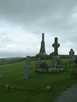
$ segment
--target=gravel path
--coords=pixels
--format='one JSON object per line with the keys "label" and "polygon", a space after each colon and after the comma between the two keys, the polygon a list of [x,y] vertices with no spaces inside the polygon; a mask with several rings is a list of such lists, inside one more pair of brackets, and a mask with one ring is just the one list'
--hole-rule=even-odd
{"label": "gravel path", "polygon": [[77,102],[77,85],[75,85],[73,86],[65,91],[66,92],[62,93],[62,95],[58,97],[57,98],[55,101],[56,102]]}

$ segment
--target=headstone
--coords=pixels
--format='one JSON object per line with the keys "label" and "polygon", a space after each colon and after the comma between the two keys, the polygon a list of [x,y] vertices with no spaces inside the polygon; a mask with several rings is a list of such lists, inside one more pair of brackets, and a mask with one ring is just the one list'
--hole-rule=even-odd
{"label": "headstone", "polygon": [[70,49],[69,54],[71,65],[74,61],[75,62],[76,59],[74,50],[72,49]]}
{"label": "headstone", "polygon": [[47,63],[43,60],[39,60],[36,64],[36,71],[39,72],[63,72],[64,71],[64,67],[61,63],[60,56],[53,56],[52,59],[52,63],[50,64]]}
{"label": "headstone", "polygon": [[58,38],[56,37],[55,36],[55,40],[53,45],[52,45],[54,49],[54,55],[57,56],[58,54],[58,49],[60,45],[58,42]]}
{"label": "headstone", "polygon": [[73,49],[70,49],[69,54],[71,57],[74,56],[75,53]]}
{"label": "headstone", "polygon": [[54,63],[52,63],[55,67],[60,64],[60,56],[53,56],[52,61]]}
{"label": "headstone", "polygon": [[29,79],[30,69],[30,58],[27,57],[27,60],[24,67],[24,79],[27,80]]}
{"label": "headstone", "polygon": [[52,58],[52,62],[50,68],[48,68],[48,71],[51,72],[63,72],[64,71],[64,67],[61,63],[60,56],[53,56]]}
{"label": "headstone", "polygon": [[39,72],[47,72],[48,68],[48,67],[47,63],[43,60],[40,60],[38,61],[36,67],[37,65],[36,71]]}

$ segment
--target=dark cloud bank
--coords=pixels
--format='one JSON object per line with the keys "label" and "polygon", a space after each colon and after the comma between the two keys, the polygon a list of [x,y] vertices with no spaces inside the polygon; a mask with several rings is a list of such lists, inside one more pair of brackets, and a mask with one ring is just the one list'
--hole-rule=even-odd
{"label": "dark cloud bank", "polygon": [[[47,48],[52,45],[54,37],[57,36],[58,36],[61,43],[61,48],[59,49],[60,53],[68,54],[69,49],[72,48],[77,52],[77,31],[77,0],[0,0],[0,55],[1,57],[8,56],[6,57],[13,56],[25,56],[30,54],[30,55],[38,53],[39,47],[40,47],[41,33],[44,32],[46,33],[46,48],[48,53],[50,53],[53,49],[51,48]],[[30,49],[29,53],[28,50],[28,49]],[[30,40],[29,38],[30,36]],[[50,44],[51,42],[51,45]]]}

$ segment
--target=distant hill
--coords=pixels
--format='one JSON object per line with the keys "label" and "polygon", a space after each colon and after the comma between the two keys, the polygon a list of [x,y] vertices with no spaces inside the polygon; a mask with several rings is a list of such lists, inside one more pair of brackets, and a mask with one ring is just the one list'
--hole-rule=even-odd
{"label": "distant hill", "polygon": [[4,64],[8,64],[18,62],[24,61],[26,59],[23,57],[15,57],[11,58],[1,58],[0,61],[0,65]]}

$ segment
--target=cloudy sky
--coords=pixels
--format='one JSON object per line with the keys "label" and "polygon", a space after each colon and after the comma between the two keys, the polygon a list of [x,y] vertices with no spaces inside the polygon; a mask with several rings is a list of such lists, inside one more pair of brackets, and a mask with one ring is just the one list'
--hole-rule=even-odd
{"label": "cloudy sky", "polygon": [[21,56],[34,55],[38,53],[40,48],[41,34],[42,32],[45,33],[46,49],[46,51],[48,54],[52,52],[53,51],[52,44],[54,40],[54,37],[58,37],[59,39],[60,46],[59,51],[60,54],[68,54],[70,48],[73,48],[77,55],[77,0],[0,0],[0,57],[10,57]]}

